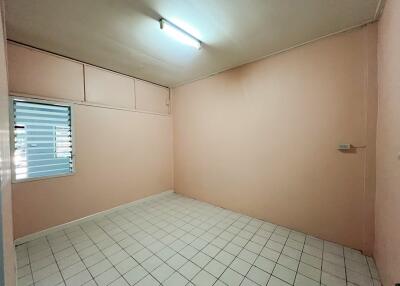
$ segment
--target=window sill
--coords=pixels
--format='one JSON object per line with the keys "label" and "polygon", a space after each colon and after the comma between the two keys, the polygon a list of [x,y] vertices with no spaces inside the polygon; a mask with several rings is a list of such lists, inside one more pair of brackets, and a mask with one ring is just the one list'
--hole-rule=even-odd
{"label": "window sill", "polygon": [[18,179],[19,180],[13,179],[12,180],[12,184],[15,184],[29,182],[33,181],[46,180],[60,178],[75,175],[75,173],[77,172],[73,171],[70,173],[57,175],[49,176],[40,177],[36,178]]}

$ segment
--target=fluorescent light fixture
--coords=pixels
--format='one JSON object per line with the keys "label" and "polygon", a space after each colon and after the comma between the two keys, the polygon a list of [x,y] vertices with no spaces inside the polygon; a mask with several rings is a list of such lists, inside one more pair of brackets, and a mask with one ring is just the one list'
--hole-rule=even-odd
{"label": "fluorescent light fixture", "polygon": [[191,35],[185,31],[164,19],[160,19],[160,28],[166,32],[169,35],[182,43],[196,48],[199,49],[201,48],[201,42]]}

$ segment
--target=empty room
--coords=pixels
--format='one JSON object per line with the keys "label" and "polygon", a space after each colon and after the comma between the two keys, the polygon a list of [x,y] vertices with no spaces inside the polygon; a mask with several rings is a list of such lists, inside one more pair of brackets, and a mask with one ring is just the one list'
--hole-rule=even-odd
{"label": "empty room", "polygon": [[292,286],[400,286],[400,56],[400,0],[0,0],[0,286]]}

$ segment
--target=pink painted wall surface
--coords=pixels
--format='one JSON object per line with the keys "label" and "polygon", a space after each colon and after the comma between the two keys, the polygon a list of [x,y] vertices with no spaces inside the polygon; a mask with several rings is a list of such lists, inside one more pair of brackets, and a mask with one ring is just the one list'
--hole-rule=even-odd
{"label": "pink painted wall surface", "polygon": [[379,23],[378,36],[378,95],[379,100],[377,138],[377,173],[376,218],[375,245],[374,254],[381,277],[384,285],[393,285],[400,282],[400,216],[399,212],[400,198],[400,77],[400,0],[388,0]]}
{"label": "pink painted wall surface", "polygon": [[[296,49],[198,81],[173,89],[174,155],[175,190],[180,193],[327,239],[360,249],[370,254],[372,250],[373,216],[375,189],[374,172],[376,109],[376,25],[369,26],[320,40]],[[367,146],[352,153],[343,153],[336,150],[338,143],[350,143],[357,146]]]}
{"label": "pink painted wall surface", "polygon": [[71,176],[13,184],[13,196],[14,230],[16,238],[67,222],[157,193],[173,188],[172,157],[172,117],[117,110],[90,106],[74,105],[75,123],[75,148],[76,156],[75,163],[76,173]]}
{"label": "pink painted wall surface", "polygon": [[[75,173],[71,176],[51,178],[13,184],[13,201],[14,233],[17,238],[54,226],[69,222],[104,210],[173,188],[173,161],[172,118],[168,114],[164,116],[137,112],[133,112],[135,99],[134,84],[135,79],[101,69],[85,66],[81,63],[23,46],[9,43],[8,47],[13,59],[8,62],[9,68],[13,71],[10,75],[10,92],[16,92],[20,96],[73,101],[75,158]],[[39,80],[27,84],[24,78],[32,75]],[[115,109],[110,107],[122,107],[130,110]],[[160,92],[159,96],[164,99],[164,94]],[[58,93],[53,93],[56,85]],[[136,93],[146,92],[146,88]],[[165,99],[161,106],[166,106]]]}

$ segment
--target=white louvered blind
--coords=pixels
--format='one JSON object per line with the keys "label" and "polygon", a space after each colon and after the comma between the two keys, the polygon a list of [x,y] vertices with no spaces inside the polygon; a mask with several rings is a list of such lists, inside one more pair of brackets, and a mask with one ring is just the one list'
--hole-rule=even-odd
{"label": "white louvered blind", "polygon": [[72,141],[71,118],[71,107],[44,103],[22,101],[14,99],[13,104],[14,128],[14,177],[16,181],[43,177],[56,176],[68,174],[73,172],[73,156]]}

